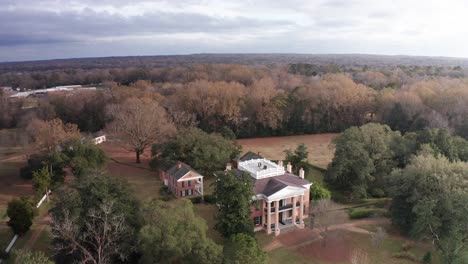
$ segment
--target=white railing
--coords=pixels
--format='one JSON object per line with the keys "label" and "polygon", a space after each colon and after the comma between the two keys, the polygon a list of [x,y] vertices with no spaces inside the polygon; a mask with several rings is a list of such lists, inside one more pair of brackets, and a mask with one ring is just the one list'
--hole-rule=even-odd
{"label": "white railing", "polygon": [[[246,161],[242,162],[239,162],[238,167],[240,170],[245,171],[251,174],[251,176],[257,179],[272,177],[284,174],[285,172],[284,167],[283,167],[265,159],[254,159]],[[266,166],[265,170],[262,166]]]}

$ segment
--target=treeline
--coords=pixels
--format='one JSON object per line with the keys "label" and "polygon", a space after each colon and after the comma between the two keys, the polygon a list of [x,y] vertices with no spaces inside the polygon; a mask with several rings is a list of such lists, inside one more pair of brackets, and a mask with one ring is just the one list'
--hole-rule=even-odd
{"label": "treeline", "polygon": [[[311,133],[340,132],[349,127],[362,125],[369,122],[380,122],[404,133],[429,128],[445,128],[457,135],[468,138],[468,79],[424,76],[411,76],[396,68],[389,72],[368,70],[357,72],[331,73],[308,76],[288,73],[285,67],[253,67],[237,65],[194,65],[183,67],[147,69],[140,68],[128,69],[98,70],[108,77],[90,80],[76,72],[62,74],[75,78],[76,83],[101,83],[105,80],[112,80],[103,83],[106,89],[77,93],[70,95],[53,95],[35,100],[37,108],[24,110],[22,106],[31,104],[31,100],[11,101],[2,96],[0,102],[0,126],[4,128],[23,125],[33,118],[48,119],[58,117],[67,123],[77,124],[81,131],[95,132],[103,128],[107,122],[105,111],[107,105],[120,104],[130,97],[149,98],[159,103],[177,125],[194,125],[208,132],[220,132],[229,128],[238,137],[273,136]],[[71,84],[65,81],[55,81],[56,84]]]}
{"label": "treeline", "polygon": [[[116,82],[123,85],[128,85],[139,80],[149,80],[153,82],[168,82],[185,83],[203,79],[215,81],[237,81],[243,83],[252,79],[258,79],[259,75],[271,77],[277,75],[279,71],[290,74],[309,76],[322,76],[327,74],[346,73],[350,75],[354,81],[361,83],[376,89],[381,89],[386,87],[399,88],[403,85],[431,77],[464,78],[467,73],[461,66],[422,66],[414,65],[376,66],[348,64],[325,63],[313,64],[304,63],[278,64],[265,64],[260,62],[254,66],[249,66],[237,64],[210,63],[206,64],[197,64],[192,61],[185,63],[170,63],[166,61],[157,64],[151,63],[144,63],[144,58],[132,60],[120,60],[97,63],[99,60],[81,64],[78,62],[72,66],[67,64],[62,65],[58,60],[56,64],[50,62],[52,66],[48,67],[27,63],[9,67],[0,64],[0,86],[9,86],[19,89],[38,89],[71,84],[94,85],[106,82]],[[256,69],[256,74],[253,74],[252,69]],[[177,66],[167,66],[174,64]]]}

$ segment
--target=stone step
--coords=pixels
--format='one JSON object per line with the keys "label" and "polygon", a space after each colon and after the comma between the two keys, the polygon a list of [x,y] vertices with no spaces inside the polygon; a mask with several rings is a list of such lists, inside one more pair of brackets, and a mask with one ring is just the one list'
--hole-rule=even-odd
{"label": "stone step", "polygon": [[297,229],[298,229],[295,225],[291,225],[291,226],[280,228],[280,234],[284,234],[295,231]]}

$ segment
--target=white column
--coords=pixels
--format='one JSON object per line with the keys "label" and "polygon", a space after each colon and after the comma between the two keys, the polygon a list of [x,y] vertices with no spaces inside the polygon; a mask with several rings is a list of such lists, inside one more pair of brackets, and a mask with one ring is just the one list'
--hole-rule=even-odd
{"label": "white column", "polygon": [[279,233],[279,201],[277,201],[279,200],[275,201],[275,235],[278,235]]}
{"label": "white column", "polygon": [[203,199],[204,193],[204,186],[203,188],[204,184],[204,180],[205,179],[201,178],[201,195]]}
{"label": "white column", "polygon": [[292,214],[293,224],[296,225],[297,211],[296,202],[297,204],[297,198],[295,195],[293,198],[293,210]]}
{"label": "white column", "polygon": [[267,234],[271,234],[271,202],[267,201]]}
{"label": "white column", "polygon": [[301,228],[304,227],[303,215],[304,207],[304,195],[301,195],[300,198],[300,204],[299,221],[299,225]]}

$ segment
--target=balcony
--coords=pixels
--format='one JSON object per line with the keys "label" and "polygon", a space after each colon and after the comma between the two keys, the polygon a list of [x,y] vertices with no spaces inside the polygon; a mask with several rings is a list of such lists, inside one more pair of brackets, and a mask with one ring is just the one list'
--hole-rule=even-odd
{"label": "balcony", "polygon": [[[288,205],[280,206],[279,208],[279,212],[292,209],[293,207],[293,205],[291,204],[286,204]],[[277,207],[271,207],[271,212],[269,213],[274,213],[276,208]],[[296,207],[299,207],[300,206],[300,202],[297,202],[296,205]],[[266,213],[268,209],[266,208],[264,210]]]}

